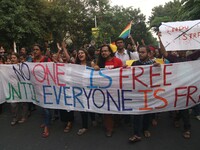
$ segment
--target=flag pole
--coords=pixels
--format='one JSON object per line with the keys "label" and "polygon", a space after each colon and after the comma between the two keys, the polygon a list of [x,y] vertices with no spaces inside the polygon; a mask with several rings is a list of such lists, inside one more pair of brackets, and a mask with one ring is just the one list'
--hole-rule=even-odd
{"label": "flag pole", "polygon": [[13,43],[13,48],[15,53],[17,53],[16,44],[15,40]]}
{"label": "flag pole", "polygon": [[97,28],[97,23],[96,14],[95,17],[95,28]]}

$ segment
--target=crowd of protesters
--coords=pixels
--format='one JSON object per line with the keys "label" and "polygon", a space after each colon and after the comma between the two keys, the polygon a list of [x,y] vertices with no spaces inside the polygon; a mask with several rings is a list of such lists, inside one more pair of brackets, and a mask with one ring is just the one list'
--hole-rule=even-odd
{"label": "crowd of protesters", "polygon": [[[44,47],[38,44],[34,44],[31,49],[31,53],[27,54],[27,49],[23,46],[18,53],[12,52],[6,54],[4,47],[0,44],[0,64],[16,64],[24,62],[44,62],[65,63],[69,63],[82,65],[92,67],[96,70],[103,68],[107,68],[112,69],[122,67],[127,67],[126,60],[134,60],[130,66],[141,65],[152,65],[159,68],[160,64],[155,60],[162,59],[164,63],[175,63],[200,59],[200,50],[194,51],[190,51],[166,52],[159,35],[160,45],[160,49],[151,45],[146,46],[144,40],[142,40],[142,45],[140,45],[134,41],[130,35],[130,42],[126,43],[123,38],[118,38],[114,41],[117,47],[115,54],[108,44],[103,44],[99,47],[92,46],[82,47],[78,49],[74,49],[70,51],[67,49],[67,45],[64,40],[61,44],[57,43],[57,52],[52,54],[46,42]],[[149,130],[150,123],[154,126],[158,125],[158,121],[157,117],[159,114],[131,115],[100,114],[88,112],[80,112],[82,123],[80,128],[77,132],[77,135],[84,135],[88,130],[89,125],[88,123],[90,118],[93,126],[97,126],[97,120],[101,118],[105,128],[105,135],[110,138],[113,134],[114,128],[121,120],[128,124],[133,124],[134,135],[127,139],[131,142],[141,141],[142,137],[142,134],[147,138],[151,137],[151,133]],[[52,119],[59,119],[67,124],[63,130],[66,134],[71,131],[74,123],[74,112],[66,110],[54,110],[43,108],[44,112],[44,118],[41,127],[43,130],[42,137],[47,138],[50,134],[50,126]],[[11,124],[12,126],[26,122],[31,115],[32,111],[36,109],[35,104],[24,102],[18,103],[11,103],[11,111],[12,117]],[[183,119],[184,128],[183,137],[187,139],[191,138],[191,126],[189,109],[182,110],[168,113],[173,116],[174,127],[180,127],[179,119]],[[191,109],[196,119],[200,120],[200,106],[197,105]],[[0,114],[3,113],[1,103],[0,108]]]}

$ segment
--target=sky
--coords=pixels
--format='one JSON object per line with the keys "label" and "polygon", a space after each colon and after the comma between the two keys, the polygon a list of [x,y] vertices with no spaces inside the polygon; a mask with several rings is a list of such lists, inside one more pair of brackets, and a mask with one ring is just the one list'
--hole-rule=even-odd
{"label": "sky", "polygon": [[141,12],[146,16],[146,20],[148,20],[149,16],[151,16],[151,12],[152,8],[154,8],[156,6],[163,5],[167,2],[171,1],[173,0],[110,0],[111,2],[111,6],[112,6],[116,5],[126,7],[124,8],[132,6],[134,8],[140,8]]}

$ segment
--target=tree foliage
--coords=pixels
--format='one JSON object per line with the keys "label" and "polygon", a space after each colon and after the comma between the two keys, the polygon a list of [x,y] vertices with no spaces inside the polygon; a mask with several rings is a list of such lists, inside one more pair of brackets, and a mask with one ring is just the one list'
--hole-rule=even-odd
{"label": "tree foliage", "polygon": [[38,39],[42,39],[45,34],[46,29],[47,29],[46,23],[45,14],[46,7],[43,1],[37,0],[31,1],[33,0],[22,0],[18,1],[8,0],[1,0],[0,3],[0,32],[1,38],[0,40],[4,42],[12,43],[13,41],[25,43],[26,42],[35,41]]}
{"label": "tree foliage", "polygon": [[112,41],[116,39],[128,23],[129,23],[132,19],[134,23],[132,28],[131,33],[133,37],[137,41],[144,39],[150,43],[154,41],[145,23],[145,17],[139,9],[134,9],[131,7],[127,8],[116,6],[111,7],[108,0],[103,0],[99,1],[93,0],[51,0],[51,3],[47,0],[0,0],[0,43],[6,43],[9,45],[15,41],[16,41],[18,46],[30,46],[36,42],[43,42],[46,40],[53,42],[55,46],[55,43],[64,39],[66,40],[70,38],[73,42],[74,45],[80,46],[84,44],[84,42],[88,42],[93,39],[92,35],[91,28],[95,27],[94,20],[96,15],[98,28],[100,29],[100,35],[98,39],[94,39],[98,42],[108,41]]}
{"label": "tree foliage", "polygon": [[193,20],[200,19],[200,8],[199,10],[200,6],[200,1],[198,0],[182,0],[182,7],[181,7],[179,19],[182,20]]}
{"label": "tree foliage", "polygon": [[182,4],[180,0],[174,0],[174,1],[166,3],[165,4],[164,6],[162,5],[157,6],[152,9],[152,14],[149,18],[149,19],[150,28],[154,28],[153,29],[156,33],[161,22],[169,22],[178,21],[179,19],[179,14],[181,6],[181,4]]}

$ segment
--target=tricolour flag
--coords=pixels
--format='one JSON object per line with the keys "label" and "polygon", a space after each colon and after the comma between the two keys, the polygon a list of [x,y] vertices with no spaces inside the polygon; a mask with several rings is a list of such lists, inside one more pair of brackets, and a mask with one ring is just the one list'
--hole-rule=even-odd
{"label": "tricolour flag", "polygon": [[119,36],[120,37],[124,39],[128,37],[130,34],[132,24],[132,20],[125,28],[121,33]]}

